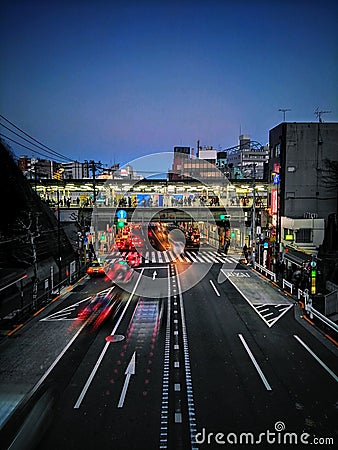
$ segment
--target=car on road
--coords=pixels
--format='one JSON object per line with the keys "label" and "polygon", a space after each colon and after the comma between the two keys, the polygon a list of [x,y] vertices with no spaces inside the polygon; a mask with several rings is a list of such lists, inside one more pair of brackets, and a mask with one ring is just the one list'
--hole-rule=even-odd
{"label": "car on road", "polygon": [[133,268],[129,265],[127,261],[126,261],[122,259],[114,262],[109,265],[106,272],[107,277],[114,283],[115,282],[118,284],[123,283],[121,284],[128,283],[131,279],[132,277],[134,272]]}
{"label": "car on road", "polygon": [[105,276],[105,270],[104,265],[100,262],[96,260],[94,260],[88,267],[86,271],[86,272],[90,277],[99,276]]}
{"label": "car on road", "polygon": [[112,316],[116,314],[119,309],[121,305],[121,300],[120,293],[113,288],[103,291],[92,296],[88,304],[83,307],[78,314],[77,318],[79,321],[83,321],[88,320],[88,324],[89,323],[93,324],[93,328],[97,328],[101,324],[107,319]]}

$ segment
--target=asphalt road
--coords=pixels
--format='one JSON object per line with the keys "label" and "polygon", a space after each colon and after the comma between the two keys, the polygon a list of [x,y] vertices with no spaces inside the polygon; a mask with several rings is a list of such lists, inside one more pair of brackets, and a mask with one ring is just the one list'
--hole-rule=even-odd
{"label": "asphalt road", "polygon": [[[1,438],[6,443],[18,423],[25,423],[11,448],[62,449],[159,449],[223,448],[227,445],[257,443],[263,448],[284,442],[316,444],[315,439],[323,439],[321,448],[334,447],[338,441],[338,369],[337,348],[300,319],[298,307],[265,281],[243,266],[237,266],[229,259],[229,265],[213,261],[207,274],[202,262],[190,263],[150,264],[138,269],[127,292],[117,287],[121,295],[121,307],[117,315],[97,328],[75,321],[78,312],[92,293],[108,288],[104,280],[87,280],[63,300],[55,304],[1,346],[1,393],[12,392],[9,401],[21,398],[15,387],[20,385],[21,396],[30,391],[25,412],[15,421],[15,413],[3,428]],[[153,289],[159,279],[164,282]]]}

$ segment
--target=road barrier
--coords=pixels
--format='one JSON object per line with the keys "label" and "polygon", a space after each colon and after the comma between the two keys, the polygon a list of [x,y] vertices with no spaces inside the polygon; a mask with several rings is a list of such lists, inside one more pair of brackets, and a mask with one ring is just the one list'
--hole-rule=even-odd
{"label": "road barrier", "polygon": [[277,281],[275,273],[269,270],[263,266],[255,262],[254,261],[254,266],[255,270],[258,270],[266,274],[267,277],[269,275],[274,282],[276,282]]}
{"label": "road barrier", "polygon": [[293,291],[294,285],[290,282],[285,279],[283,279],[282,284],[283,289],[285,289],[285,286],[289,288],[290,289],[290,293],[293,294]]}
{"label": "road barrier", "polygon": [[304,295],[305,300],[304,307],[305,311],[310,317],[310,319],[314,319],[312,318],[315,317],[321,321],[324,324],[333,330],[337,333],[338,333],[338,325],[332,321],[324,315],[315,309],[312,305],[312,299],[309,295],[307,288],[304,292],[305,296]]}

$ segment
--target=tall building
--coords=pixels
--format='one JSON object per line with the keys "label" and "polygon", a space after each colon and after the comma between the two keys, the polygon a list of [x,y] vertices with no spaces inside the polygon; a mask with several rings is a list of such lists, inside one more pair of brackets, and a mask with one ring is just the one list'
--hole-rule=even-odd
{"label": "tall building", "polygon": [[26,156],[20,156],[18,160],[18,166],[20,170],[24,173],[27,178],[32,179],[52,179],[55,173],[57,173],[61,166],[61,164],[54,161],[37,158],[30,158]]}
{"label": "tall building", "polygon": [[322,243],[324,236],[325,223],[329,214],[337,212],[337,190],[332,189],[332,184],[327,176],[330,166],[330,161],[337,161],[338,157],[337,145],[338,139],[338,123],[288,123],[284,122],[269,131],[270,156],[269,165],[270,192],[269,203],[272,227],[272,232],[276,237],[276,241],[285,245],[291,242],[304,249],[315,250]]}
{"label": "tall building", "polygon": [[264,166],[268,161],[269,155],[268,146],[262,146],[259,142],[251,141],[249,135],[239,135],[239,145],[228,150],[227,155],[227,162],[232,165],[235,178],[247,178],[264,179]]}
{"label": "tall building", "polygon": [[182,179],[183,176],[184,178],[183,170],[184,172],[184,161],[188,159],[190,159],[190,147],[176,147],[178,146],[174,147],[174,157],[173,162],[172,169],[169,173],[169,178],[172,180],[178,180]]}
{"label": "tall building", "polygon": [[62,163],[62,166],[64,170],[64,178],[69,179],[79,179],[88,178],[89,176],[89,171],[88,164],[79,162],[77,161],[71,161],[73,162],[66,163]]}

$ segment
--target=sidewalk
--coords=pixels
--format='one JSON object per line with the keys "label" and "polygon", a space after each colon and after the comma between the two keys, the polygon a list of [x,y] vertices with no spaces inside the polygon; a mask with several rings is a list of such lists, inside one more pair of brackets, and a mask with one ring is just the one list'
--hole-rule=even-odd
{"label": "sidewalk", "polygon": [[[27,322],[20,324],[0,340],[0,365],[1,369],[0,388],[0,431],[7,422],[9,418],[17,409],[17,407],[25,407],[26,401],[29,395],[33,395],[32,390],[54,363],[60,352],[71,341],[72,337],[76,330],[69,330],[69,322],[55,322],[51,332],[51,326],[43,322],[30,320],[42,313],[47,313],[54,308],[56,301],[63,302],[71,292],[74,287],[84,282],[85,278],[84,276],[73,285],[63,288],[58,296],[49,303],[36,312]],[[19,331],[15,340],[9,337]],[[26,326],[30,331],[26,334]]]}
{"label": "sidewalk", "polygon": [[305,305],[303,299],[298,299],[297,295],[294,291],[290,293],[287,286],[283,288],[282,280],[276,279],[276,281],[271,280],[271,279],[252,267],[251,264],[249,266],[245,264],[245,267],[250,267],[250,270],[260,277],[266,281],[272,286],[275,291],[277,290],[284,296],[289,298],[290,300],[299,305],[303,313],[301,317],[304,320],[308,323],[334,344],[334,345],[338,347],[338,334],[332,329],[324,324],[319,320],[315,318],[311,319],[309,317],[305,310]]}

